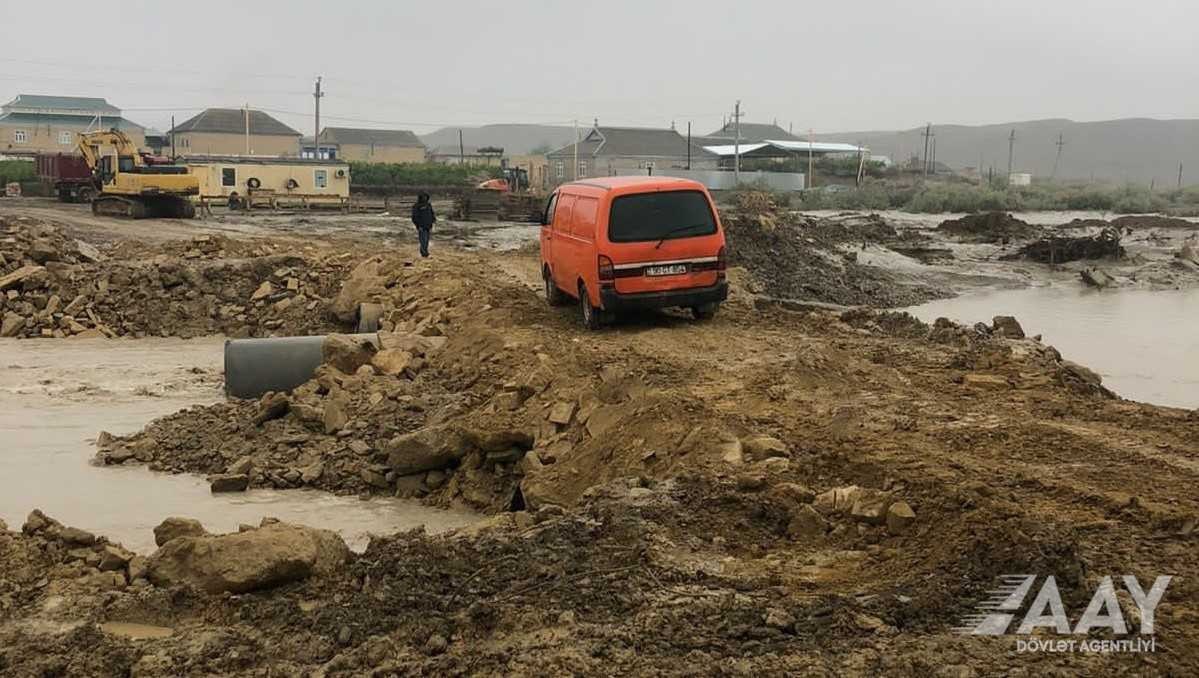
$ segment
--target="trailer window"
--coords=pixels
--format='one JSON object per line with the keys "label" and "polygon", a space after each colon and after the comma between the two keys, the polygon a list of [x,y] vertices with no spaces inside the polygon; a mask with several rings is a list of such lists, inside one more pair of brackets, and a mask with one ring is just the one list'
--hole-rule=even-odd
{"label": "trailer window", "polygon": [[228,167],[221,169],[221,185],[224,187],[232,187],[236,186],[236,168]]}
{"label": "trailer window", "polygon": [[327,170],[322,169],[314,170],[314,183],[316,188],[327,188]]}
{"label": "trailer window", "polygon": [[716,233],[716,222],[708,201],[702,193],[697,191],[664,191],[621,196],[613,199],[609,221],[609,239],[613,242],[628,242],[649,241],[710,235]]}
{"label": "trailer window", "polygon": [[13,133],[13,139],[15,143],[25,143],[27,140],[27,134],[25,130],[15,130]]}

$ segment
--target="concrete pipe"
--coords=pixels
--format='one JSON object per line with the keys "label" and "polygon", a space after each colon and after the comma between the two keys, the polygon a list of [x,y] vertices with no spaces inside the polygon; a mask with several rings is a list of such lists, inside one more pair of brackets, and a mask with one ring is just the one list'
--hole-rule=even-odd
{"label": "concrete pipe", "polygon": [[[240,398],[257,398],[269,391],[281,392],[290,390],[310,380],[323,361],[322,347],[326,336],[307,336],[226,340],[224,349],[225,395]],[[379,342],[377,334],[356,335],[366,339],[378,346]]]}

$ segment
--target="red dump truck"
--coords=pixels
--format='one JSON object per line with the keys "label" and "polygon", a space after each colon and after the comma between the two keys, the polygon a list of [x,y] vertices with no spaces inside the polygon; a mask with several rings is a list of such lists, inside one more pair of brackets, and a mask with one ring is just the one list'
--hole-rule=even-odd
{"label": "red dump truck", "polygon": [[41,180],[52,185],[60,200],[64,202],[90,202],[99,190],[88,164],[81,155],[58,153],[39,153],[36,158],[36,171]]}

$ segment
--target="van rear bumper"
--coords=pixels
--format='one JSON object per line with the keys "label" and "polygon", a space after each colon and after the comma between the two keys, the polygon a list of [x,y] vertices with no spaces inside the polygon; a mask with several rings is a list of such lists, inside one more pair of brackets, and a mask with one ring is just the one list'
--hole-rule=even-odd
{"label": "van rear bumper", "polygon": [[600,292],[601,301],[604,310],[613,312],[674,307],[692,307],[724,302],[728,295],[728,284],[726,280],[721,280],[715,285],[708,287],[626,294],[622,294],[611,288],[602,288]]}

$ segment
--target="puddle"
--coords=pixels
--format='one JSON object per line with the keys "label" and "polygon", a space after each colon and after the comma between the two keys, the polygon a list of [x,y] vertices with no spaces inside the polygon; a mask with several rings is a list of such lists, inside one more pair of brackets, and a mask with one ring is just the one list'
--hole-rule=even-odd
{"label": "puddle", "polygon": [[1029,335],[1042,334],[1044,343],[1054,345],[1065,358],[1082,364],[1100,373],[1106,386],[1125,398],[1162,405],[1190,408],[1199,408],[1199,299],[1199,290],[1094,290],[1073,286],[1053,286],[1014,290],[991,291],[931,302],[907,310],[930,324],[940,315],[962,323],[990,322],[994,315],[1014,315]]}
{"label": "puddle", "polygon": [[212,532],[235,532],[241,523],[257,524],[266,516],[338,531],[354,550],[364,549],[371,533],[383,534],[423,526],[432,534],[475,523],[480,517],[470,512],[433,509],[412,501],[382,498],[365,501],[312,490],[255,490],[245,493],[212,495],[202,476],[159,474],[139,466],[104,468],[90,465],[95,437],[102,429],[118,435],[137,431],[152,419],[191,406],[221,400],[222,337],[198,339],[92,340],[0,340],[0,501],[0,517],[17,530],[31,509],[38,508],[64,523],[104,535],[142,554],[155,550],[152,529],[168,515],[197,518]]}
{"label": "puddle", "polygon": [[134,623],[122,622],[107,622],[99,625],[100,629],[106,633],[134,640],[155,639],[170,637],[173,633],[172,628]]}

